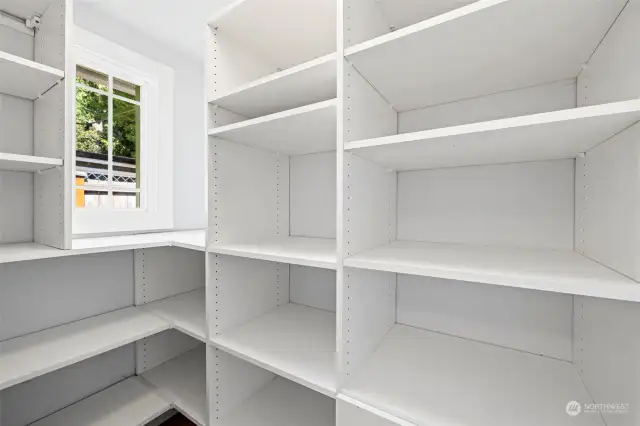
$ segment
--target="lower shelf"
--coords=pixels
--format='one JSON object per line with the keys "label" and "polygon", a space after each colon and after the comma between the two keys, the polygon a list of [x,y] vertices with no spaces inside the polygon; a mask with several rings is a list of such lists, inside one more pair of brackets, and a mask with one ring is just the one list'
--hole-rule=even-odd
{"label": "lower shelf", "polygon": [[216,347],[286,378],[329,396],[335,396],[337,381],[335,356],[336,352],[335,317],[334,313],[290,303],[244,325],[212,338],[212,342]]}
{"label": "lower shelf", "polygon": [[335,426],[335,401],[327,397],[285,379],[278,377],[271,382],[223,419],[215,424],[221,426],[246,426],[250,425],[269,426]]}
{"label": "lower shelf", "polygon": [[138,307],[131,307],[89,318],[24,336],[0,342],[0,390],[120,347],[168,329],[170,325],[160,318]]}
{"label": "lower shelf", "polygon": [[138,377],[132,377],[72,405],[45,418],[33,424],[33,426],[71,426],[75,425],[90,426],[141,426],[146,424],[171,408],[171,404],[161,397],[156,389]]}
{"label": "lower shelf", "polygon": [[592,402],[574,366],[570,363],[400,325],[395,325],[375,352],[356,372],[351,374],[341,392],[351,398],[419,425],[496,426],[538,426],[543,425],[566,426],[604,426],[599,415],[572,417],[566,414],[566,404],[573,400],[582,403]]}
{"label": "lower shelf", "polygon": [[143,378],[156,387],[160,395],[179,411],[195,423],[201,426],[207,425],[206,368],[206,345],[201,345],[196,348],[142,374]]}
{"label": "lower shelf", "polygon": [[240,243],[218,244],[209,246],[208,251],[214,253],[278,262],[322,268],[336,269],[336,240],[332,239],[297,237],[283,237],[277,239],[251,243]]}
{"label": "lower shelf", "polygon": [[575,252],[566,250],[551,250],[482,246],[461,244],[402,241],[395,242],[346,258],[343,265],[350,267],[490,284],[614,299],[640,302],[640,284],[594,261]]}
{"label": "lower shelf", "polygon": [[206,343],[206,317],[205,294],[205,288],[199,289],[147,304],[141,305],[144,309],[168,321],[172,328],[176,329],[194,338]]}

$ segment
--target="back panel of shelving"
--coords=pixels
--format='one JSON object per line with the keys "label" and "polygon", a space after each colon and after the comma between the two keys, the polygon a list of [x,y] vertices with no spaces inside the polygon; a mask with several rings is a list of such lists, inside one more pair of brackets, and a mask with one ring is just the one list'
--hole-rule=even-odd
{"label": "back panel of shelving", "polygon": [[404,172],[398,172],[397,239],[403,240],[556,249],[573,249],[574,193],[574,160],[549,161],[480,166]]}
{"label": "back panel of shelving", "polygon": [[106,388],[118,382],[135,374],[135,356],[134,345],[131,344],[111,351],[11,387],[0,392],[0,425],[5,426],[25,426]]}
{"label": "back panel of shelving", "polygon": [[295,265],[290,265],[289,269],[290,285],[290,302],[305,305],[311,307],[328,311],[336,312],[336,272],[333,270]]}
{"label": "back panel of shelving", "polygon": [[131,251],[117,252],[0,264],[0,310],[2,317],[0,324],[0,341],[27,334],[134,305],[133,256]]}

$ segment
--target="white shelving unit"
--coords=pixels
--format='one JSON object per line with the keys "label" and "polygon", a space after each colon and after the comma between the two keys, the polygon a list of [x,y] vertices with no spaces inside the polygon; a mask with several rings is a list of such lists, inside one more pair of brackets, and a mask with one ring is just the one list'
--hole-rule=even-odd
{"label": "white shelving unit", "polygon": [[[0,179],[2,183],[0,217],[11,218],[0,223],[0,246],[16,243],[32,242],[60,249],[68,249],[71,245],[71,143],[68,138],[71,120],[67,120],[71,106],[66,98],[66,89],[71,39],[70,27],[73,21],[72,0],[1,0],[0,11],[11,16],[2,19],[2,40],[0,44],[0,119],[3,123],[3,139],[0,143]],[[37,30],[26,27],[26,20],[35,16],[41,18]]]}
{"label": "white shelving unit", "polygon": [[[55,425],[139,426],[177,409],[199,426],[433,426],[638,426],[640,355],[640,245],[638,241],[640,195],[640,63],[636,49],[640,25],[640,0],[463,0],[459,1],[367,0],[234,0],[207,25],[206,68],[208,230],[70,240],[69,119],[64,97],[71,1],[0,1],[0,9],[23,18],[42,13],[43,25],[34,35],[34,53],[8,51],[13,42],[0,37],[0,90],[5,102],[32,102],[33,145],[17,146],[0,139],[0,219],[0,250],[0,426]],[[33,208],[10,199],[25,189]],[[26,213],[15,219],[3,210],[10,207]],[[599,404],[617,404],[613,413]]]}

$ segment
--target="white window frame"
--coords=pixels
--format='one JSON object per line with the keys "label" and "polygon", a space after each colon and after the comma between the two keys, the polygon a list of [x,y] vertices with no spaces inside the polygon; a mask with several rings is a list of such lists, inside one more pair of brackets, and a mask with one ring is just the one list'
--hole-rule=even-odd
{"label": "white window frame", "polygon": [[74,180],[73,178],[73,236],[104,234],[146,232],[173,228],[173,91],[174,77],[172,69],[76,26],[74,34],[73,61],[74,59],[73,76],[67,75],[67,80],[73,91],[73,116],[75,121],[76,110],[75,105],[75,67],[80,66],[106,74],[113,78],[121,79],[143,87],[141,102],[141,140],[139,157],[140,165],[140,181],[141,207],[137,209],[107,209],[75,208],[75,124],[72,128]]}

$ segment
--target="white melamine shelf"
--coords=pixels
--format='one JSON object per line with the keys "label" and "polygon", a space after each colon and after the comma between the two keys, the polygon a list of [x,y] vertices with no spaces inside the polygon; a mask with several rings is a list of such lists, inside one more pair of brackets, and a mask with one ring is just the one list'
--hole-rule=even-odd
{"label": "white melamine shelf", "polygon": [[241,86],[229,92],[213,98],[209,102],[249,118],[253,118],[283,111],[336,97],[337,74],[336,57],[334,53],[294,67],[259,79]]}
{"label": "white melamine shelf", "polygon": [[449,127],[346,143],[345,148],[384,167],[396,170],[410,170],[557,159],[574,158],[629,127],[640,120],[640,100],[635,100],[600,105]]}
{"label": "white melamine shelf", "polygon": [[246,324],[211,338],[213,344],[223,350],[286,378],[329,396],[336,396],[337,377],[335,360],[336,340],[335,313],[295,304],[289,303]]}
{"label": "white melamine shelf", "polygon": [[374,353],[365,361],[361,367],[349,376],[341,392],[349,397],[419,425],[494,426],[538,426],[543,425],[566,426],[603,426],[600,415],[567,416],[566,404],[571,401],[592,402],[577,372],[571,363],[400,325],[395,325]]}
{"label": "white melamine shelf", "polygon": [[[300,64],[336,51],[336,2],[321,0],[307,0],[303,2],[287,0],[264,0],[256,1],[236,0],[231,2],[214,17],[209,24],[211,28],[216,28],[222,51],[236,49],[256,57],[265,63],[281,69],[287,69]],[[230,46],[224,46],[225,41],[232,41]]]}
{"label": "white melamine shelf", "polygon": [[70,426],[74,425],[91,426],[142,426],[148,423],[171,408],[171,404],[164,400],[157,391],[144,380],[137,377],[131,377],[87,398],[80,401],[32,424],[32,426]]}
{"label": "white melamine shelf", "polygon": [[206,369],[206,345],[202,345],[184,354],[154,368],[142,374],[141,376],[157,388],[160,395],[171,403],[174,407],[199,426],[207,425]]}
{"label": "white melamine shelf", "polygon": [[0,51],[0,93],[34,100],[49,89],[64,77],[64,72],[60,70],[4,52]]}
{"label": "white melamine shelf", "polygon": [[284,153],[288,155],[298,155],[336,150],[336,100],[332,99],[297,108],[257,118],[215,128],[209,130],[209,135],[255,147]]}
{"label": "white melamine shelf", "polygon": [[490,284],[605,298],[640,302],[640,284],[596,262],[573,251],[560,250],[527,249],[511,247],[498,247],[445,243],[398,241],[346,258],[343,265],[350,267]]}
{"label": "white melamine shelf", "polygon": [[397,111],[402,111],[576,77],[624,6],[627,0],[481,0],[466,6],[346,49],[345,56],[355,67]]}
{"label": "white melamine shelf", "polygon": [[51,258],[107,252],[172,246],[201,251],[205,251],[205,231],[179,231],[175,232],[140,234],[134,235],[79,239],[73,240],[71,250],[58,249],[34,243],[9,244],[0,246],[0,263],[6,263]]}
{"label": "white melamine shelf", "polygon": [[32,172],[44,171],[45,170],[57,167],[61,167],[63,164],[63,160],[59,159],[16,154],[4,153],[0,153],[0,170],[5,171]]}
{"label": "white melamine shelf", "polygon": [[104,314],[31,334],[0,342],[0,390],[84,360],[168,329],[170,324],[154,315],[138,307],[131,307]]}
{"label": "white melamine shelf", "polygon": [[281,238],[253,243],[240,243],[218,244],[209,246],[208,251],[214,253],[245,257],[255,259],[279,262],[330,269],[336,269],[336,240],[332,239],[297,237],[281,237]]}
{"label": "white melamine shelf", "polygon": [[205,288],[202,288],[143,305],[144,309],[166,320],[171,326],[171,327],[180,331],[206,343],[206,328],[205,295]]}
{"label": "white melamine shelf", "polygon": [[45,12],[47,8],[54,0],[0,0],[0,10],[4,11],[21,18],[29,18],[36,14],[41,15]]}
{"label": "white melamine shelf", "polygon": [[251,425],[270,426],[335,426],[335,400],[322,396],[315,392],[278,376],[265,387],[257,392],[240,406],[215,424],[221,426],[247,426]]}

